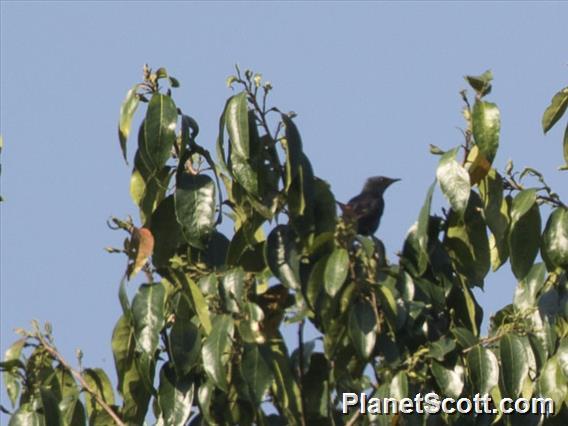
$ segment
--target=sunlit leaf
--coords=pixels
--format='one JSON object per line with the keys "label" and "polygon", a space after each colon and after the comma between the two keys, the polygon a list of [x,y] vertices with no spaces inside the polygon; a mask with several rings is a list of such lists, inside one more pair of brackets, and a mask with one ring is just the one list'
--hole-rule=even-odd
{"label": "sunlit leaf", "polygon": [[190,416],[194,395],[195,385],[187,376],[177,377],[170,363],[165,363],[160,372],[160,379],[157,398],[161,411],[161,420],[164,425],[181,426],[185,425]]}
{"label": "sunlit leaf", "polygon": [[500,122],[500,114],[496,104],[482,101],[476,101],[473,110],[472,121],[473,119],[472,128],[475,142],[479,149],[480,153],[484,155],[491,164],[497,152],[499,144]]}
{"label": "sunlit leaf", "polygon": [[559,267],[568,270],[568,208],[560,206],[555,209],[548,218],[543,235],[541,250],[544,259],[550,264],[551,268]]}
{"label": "sunlit leaf", "polygon": [[300,289],[299,270],[299,255],[296,249],[293,231],[286,225],[277,225],[268,236],[264,254],[266,263],[270,268],[273,274],[281,280],[283,284],[292,289]]}
{"label": "sunlit leaf", "polygon": [[528,273],[518,284],[515,292],[514,301],[514,306],[522,310],[527,309],[534,308],[537,302],[536,296],[541,289],[544,283],[546,269],[543,263],[538,263],[533,265]]}
{"label": "sunlit leaf", "polygon": [[212,231],[215,224],[216,191],[214,182],[209,176],[201,174],[197,175],[186,175],[180,181],[174,194],[176,218],[182,228],[182,232],[185,239],[190,245],[201,249],[205,247],[204,242],[209,236]]}
{"label": "sunlit leaf", "polygon": [[507,334],[499,340],[499,349],[501,364],[501,378],[503,386],[503,395],[513,398],[517,398],[521,391],[523,382],[528,372],[528,360],[526,350],[530,350],[530,348],[526,348],[521,339],[516,334]]}
{"label": "sunlit leaf", "polygon": [[456,399],[461,395],[464,385],[464,370],[462,366],[458,364],[452,369],[446,367],[437,361],[433,361],[431,367],[431,371],[438,385],[444,396],[447,396]]}
{"label": "sunlit leaf", "polygon": [[324,274],[325,291],[331,296],[335,296],[342,286],[346,278],[349,271],[349,256],[347,250],[343,248],[336,248],[327,259]]}
{"label": "sunlit leaf", "polygon": [[139,98],[137,93],[138,87],[138,83],[128,91],[120,109],[119,124],[118,128],[120,145],[124,159],[127,161],[127,152],[126,145],[128,137],[130,133],[131,122],[139,102]]}
{"label": "sunlit leaf", "polygon": [[547,108],[544,113],[542,119],[542,126],[544,133],[548,132],[554,125],[563,115],[568,107],[568,86],[555,94],[551,101],[551,104]]}
{"label": "sunlit leaf", "polygon": [[481,346],[476,346],[467,353],[467,364],[470,376],[473,386],[473,391],[482,395],[490,393],[492,388],[497,385],[499,377],[499,365],[496,357],[491,351]]}
{"label": "sunlit leaf", "polygon": [[260,404],[262,401],[265,394],[269,388],[273,380],[273,373],[266,361],[262,356],[257,345],[251,344],[245,345],[241,367],[243,376],[249,387],[249,390],[256,404]]}
{"label": "sunlit leaf", "polygon": [[211,332],[203,344],[202,351],[203,366],[207,375],[217,387],[226,392],[228,384],[227,377],[227,365],[230,355],[234,330],[234,324],[233,319],[228,315],[222,314],[216,316],[213,321]]}
{"label": "sunlit leaf", "polygon": [[[90,388],[93,391],[109,406],[114,405],[114,396],[112,384],[106,373],[101,368],[97,368],[93,369],[85,369],[82,373],[83,378]],[[96,400],[93,395],[88,393],[85,398],[87,415],[90,418],[99,411],[103,410]]]}
{"label": "sunlit leaf", "polygon": [[146,116],[139,135],[139,151],[143,162],[153,171],[159,170],[165,165],[171,154],[171,151],[175,141],[176,136],[175,132],[177,120],[177,108],[171,97],[158,93],[154,93],[148,105]]}
{"label": "sunlit leaf", "polygon": [[436,176],[440,184],[442,191],[452,207],[462,217],[468,204],[471,189],[469,173],[455,160],[459,147],[446,152],[441,158],[436,172]]}
{"label": "sunlit leaf", "polygon": [[361,300],[352,305],[349,312],[349,336],[354,347],[359,355],[363,359],[368,359],[372,353],[375,345],[376,337],[376,317],[372,307],[367,301]]}

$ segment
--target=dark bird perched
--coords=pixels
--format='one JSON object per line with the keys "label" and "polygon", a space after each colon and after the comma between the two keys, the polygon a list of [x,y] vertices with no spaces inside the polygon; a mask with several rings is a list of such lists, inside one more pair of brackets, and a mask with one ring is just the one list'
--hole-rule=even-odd
{"label": "dark bird perched", "polygon": [[357,233],[366,236],[373,235],[379,227],[381,217],[384,210],[383,192],[393,183],[400,180],[381,176],[368,178],[360,194],[352,198],[343,209],[345,214],[346,212],[357,221]]}

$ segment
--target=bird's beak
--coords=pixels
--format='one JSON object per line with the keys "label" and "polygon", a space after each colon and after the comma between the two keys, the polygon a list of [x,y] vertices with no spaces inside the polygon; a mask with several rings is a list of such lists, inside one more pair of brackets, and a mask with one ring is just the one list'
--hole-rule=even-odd
{"label": "bird's beak", "polygon": [[389,186],[394,183],[401,180],[400,178],[389,178],[388,186]]}

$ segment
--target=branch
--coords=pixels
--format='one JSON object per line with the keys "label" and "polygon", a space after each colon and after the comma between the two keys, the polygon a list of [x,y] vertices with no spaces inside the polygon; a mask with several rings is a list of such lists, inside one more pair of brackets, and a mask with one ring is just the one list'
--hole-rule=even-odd
{"label": "branch", "polygon": [[302,319],[299,324],[298,329],[299,353],[299,380],[300,396],[302,408],[302,418],[300,419],[303,426],[307,425],[306,424],[305,415],[306,407],[304,394],[303,389],[304,367],[304,348],[303,333],[305,321],[306,320]]}
{"label": "branch", "polygon": [[121,420],[110,406],[101,398],[99,394],[90,387],[79,372],[70,366],[70,365],[56,349],[47,342],[40,332],[38,332],[35,337],[39,340],[40,343],[51,356],[55,359],[67,370],[74,376],[81,385],[85,391],[89,393],[96,401],[109,415],[114,421],[117,426],[126,426],[126,424]]}

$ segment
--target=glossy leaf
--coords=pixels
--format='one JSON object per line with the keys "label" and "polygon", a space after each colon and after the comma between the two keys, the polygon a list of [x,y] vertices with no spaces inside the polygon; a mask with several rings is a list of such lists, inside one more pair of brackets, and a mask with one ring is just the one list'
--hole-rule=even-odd
{"label": "glossy leaf", "polygon": [[565,167],[568,168],[568,123],[567,123],[564,134],[563,143],[563,153],[565,164],[564,168]]}
{"label": "glossy leaf", "polygon": [[249,125],[247,99],[247,95],[244,91],[230,98],[225,113],[225,120],[231,144],[231,150],[244,159],[249,158],[250,154]]}
{"label": "glossy leaf", "polygon": [[[6,368],[3,374],[4,383],[8,396],[13,407],[16,405],[16,402],[20,392],[20,378],[17,374],[18,366],[17,364],[10,368]],[[7,363],[14,361],[19,360],[26,341],[26,339],[22,338],[13,343],[5,352],[3,361]]]}
{"label": "glossy leaf", "polygon": [[467,353],[467,363],[470,376],[473,386],[473,393],[478,393],[482,395],[490,393],[493,387],[497,385],[499,377],[499,365],[496,357],[491,351],[481,346],[476,346]]}
{"label": "glossy leaf", "polygon": [[559,267],[568,270],[568,207],[557,207],[548,218],[543,235],[541,250],[544,259],[550,264],[551,268]]}
{"label": "glossy leaf", "polygon": [[265,394],[268,390],[273,380],[273,373],[266,361],[262,356],[257,345],[251,344],[247,344],[244,348],[243,358],[241,364],[242,374],[248,386],[254,401],[256,405],[261,403]]}
{"label": "glossy leaf", "polygon": [[477,193],[472,191],[469,203],[463,220],[456,214],[451,211],[448,220],[448,227],[444,244],[453,263],[457,271],[467,277],[471,285],[477,285],[481,286],[484,278],[488,272],[490,267],[490,260],[489,243],[486,230],[486,225],[481,213],[482,204]]}
{"label": "glossy leaf", "polygon": [[342,248],[335,248],[327,260],[324,273],[325,290],[333,298],[341,288],[347,277],[349,270],[349,255],[346,249]]}
{"label": "glossy leaf", "polygon": [[544,283],[546,269],[543,263],[538,263],[533,265],[528,273],[518,284],[515,293],[514,300],[514,304],[517,309],[524,310],[534,308],[537,304],[537,295]]}
{"label": "glossy leaf", "polygon": [[302,142],[300,134],[295,124],[291,118],[285,114],[280,115],[285,127],[285,138],[283,142],[283,146],[286,153],[286,161],[285,166],[286,174],[285,189],[288,190],[292,182],[296,177],[300,171],[303,153]]}
{"label": "glossy leaf", "polygon": [[148,105],[147,113],[139,137],[139,150],[142,160],[149,169],[154,171],[159,170],[165,165],[171,154],[172,148],[175,142],[176,136],[175,132],[177,120],[177,108],[171,97],[158,93],[154,93]]}
{"label": "glossy leaf", "polygon": [[464,387],[464,370],[462,366],[458,364],[455,365],[454,369],[447,368],[437,361],[433,361],[431,367],[431,371],[443,395],[452,398],[457,399],[461,394]]}
{"label": "glossy leaf", "polygon": [[225,309],[230,312],[237,313],[239,312],[243,302],[244,290],[244,272],[242,268],[235,268],[226,272],[221,282],[221,293]]}
{"label": "glossy leaf", "polygon": [[200,249],[204,248],[204,242],[209,236],[212,231],[215,224],[215,217],[216,191],[214,181],[207,175],[199,174],[201,175],[184,175],[183,179],[179,183],[174,195],[176,218],[182,229],[183,236],[188,243],[193,246]]}
{"label": "glossy leaf", "polygon": [[285,286],[292,289],[300,289],[299,270],[299,255],[296,249],[293,231],[286,225],[277,225],[268,236],[264,254],[266,262],[273,274],[280,279]]}
{"label": "glossy leaf", "polygon": [[120,145],[124,159],[127,163],[127,150],[126,145],[128,137],[130,133],[131,121],[139,103],[139,98],[137,93],[138,87],[138,83],[128,91],[120,109],[119,124],[118,129]]}
{"label": "glossy leaf", "polygon": [[164,317],[165,289],[163,283],[154,283],[150,284],[144,284],[140,286],[132,302],[132,312],[134,329],[134,333],[136,344],[136,352],[140,354],[140,358],[138,364],[141,375],[148,389],[152,389],[153,375],[153,367],[155,364],[155,353],[158,347],[160,333],[164,325],[165,318]]}
{"label": "glossy leaf", "polygon": [[542,119],[542,126],[544,133],[548,132],[554,125],[563,115],[568,107],[568,86],[555,94],[551,101],[551,104],[547,108],[544,113]]}
{"label": "glossy leaf", "polygon": [[169,425],[173,426],[177,425],[182,426],[186,424],[190,416],[194,395],[195,384],[186,377],[181,378],[176,376],[173,368],[170,363],[165,363],[160,372],[160,379],[157,398],[161,411],[161,416],[159,420],[165,425]]}
{"label": "glossy leaf", "polygon": [[445,153],[440,160],[436,173],[436,177],[440,183],[441,190],[450,203],[453,209],[461,216],[464,214],[468,203],[471,187],[469,173],[455,160],[459,147],[451,150]]}
{"label": "glossy leaf", "polygon": [[363,359],[368,359],[371,355],[375,346],[376,336],[376,317],[372,307],[367,301],[362,300],[354,303],[351,307],[349,313],[349,323],[348,328],[349,336],[354,347],[359,355]]}
{"label": "glossy leaf", "polygon": [[230,355],[234,330],[234,324],[233,319],[228,315],[222,314],[216,316],[213,321],[211,332],[204,342],[202,349],[202,353],[203,367],[207,375],[217,387],[226,392],[228,390],[227,371],[227,365]]}
{"label": "glossy leaf", "polygon": [[513,200],[511,210],[511,229],[509,235],[509,249],[512,271],[516,278],[520,280],[528,273],[537,255],[540,244],[540,240],[541,222],[539,209],[536,203],[536,196],[534,190],[526,190],[519,193]]}
{"label": "glossy leaf", "polygon": [[561,365],[557,356],[555,356],[548,359],[542,370],[541,374],[538,381],[539,389],[541,393],[553,399],[554,403],[554,407],[560,407],[566,399],[568,395],[568,386],[566,377],[562,371]]}
{"label": "glossy leaf", "polygon": [[470,330],[462,327],[452,327],[451,330],[452,335],[454,336],[457,342],[463,349],[467,349],[473,346],[478,343],[477,338],[472,334]]}
{"label": "glossy leaf", "polygon": [[517,336],[513,334],[507,334],[499,340],[499,349],[501,364],[501,378],[503,385],[503,395],[513,398],[517,398],[521,391],[523,382],[528,372],[528,361],[525,347],[522,340]]}
{"label": "glossy leaf", "polygon": [[500,114],[496,104],[482,101],[476,101],[473,109],[472,120],[472,129],[475,142],[479,149],[480,153],[484,155],[491,164],[497,152],[499,144],[500,124]]}

